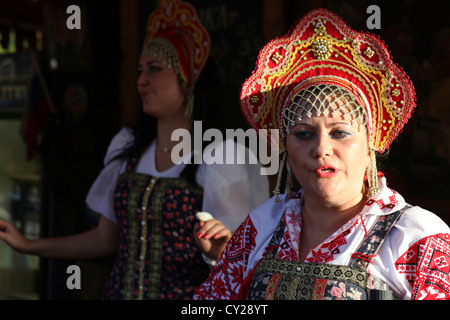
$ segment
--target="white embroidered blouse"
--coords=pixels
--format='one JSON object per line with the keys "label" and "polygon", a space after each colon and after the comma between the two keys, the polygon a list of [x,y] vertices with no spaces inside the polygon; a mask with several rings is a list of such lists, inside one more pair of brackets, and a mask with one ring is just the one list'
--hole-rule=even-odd
{"label": "white embroidered blouse", "polygon": [[[269,198],[269,184],[267,176],[260,174],[261,165],[256,161],[256,157],[249,149],[236,143],[236,152],[232,156],[237,158],[223,160],[224,164],[212,163],[212,159],[204,159],[197,170],[196,179],[200,186],[204,189],[202,210],[210,213],[232,231],[236,230],[239,225],[252,210]],[[129,146],[135,140],[130,128],[122,128],[111,141],[104,160],[105,166],[91,187],[86,198],[86,203],[92,210],[101,214],[111,221],[116,222],[113,204],[113,196],[118,176],[126,170],[126,160],[111,160]],[[178,178],[185,166],[184,162],[174,166],[160,173],[155,166],[155,148],[156,144],[155,140],[144,153],[137,167],[136,172],[146,174],[160,178]],[[227,141],[223,141],[221,147],[225,148]],[[210,151],[205,156],[211,155]],[[185,158],[191,158],[190,154]]]}
{"label": "white embroidered blouse", "polygon": [[[450,228],[436,215],[416,205],[406,210],[394,226],[372,263],[367,269],[370,274],[386,283],[394,292],[398,299],[450,299]],[[269,199],[260,206],[253,210],[234,235],[209,277],[198,289],[194,299],[244,299],[255,267],[265,253],[277,225],[285,212],[286,225],[284,237],[285,244],[279,248],[276,258],[298,262],[298,253],[299,235],[301,231],[301,191],[298,196],[288,200],[282,195],[279,203]],[[381,191],[367,202],[362,212],[344,225],[321,244],[309,252],[304,262],[324,263],[339,265],[348,265],[351,257],[379,216],[392,213],[404,207],[406,203],[401,195],[387,187],[386,178],[380,177]]]}

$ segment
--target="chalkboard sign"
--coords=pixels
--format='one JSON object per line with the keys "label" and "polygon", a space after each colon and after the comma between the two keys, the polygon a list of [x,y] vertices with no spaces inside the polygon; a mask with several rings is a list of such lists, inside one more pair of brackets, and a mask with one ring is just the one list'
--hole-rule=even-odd
{"label": "chalkboard sign", "polygon": [[253,69],[255,64],[257,54],[263,45],[262,28],[262,16],[261,1],[207,1],[197,1],[205,4],[199,4],[195,1],[200,19],[206,28],[210,32],[212,39],[212,55],[214,59],[219,66],[222,77],[227,83],[240,86]]}
{"label": "chalkboard sign", "polygon": [[[223,115],[232,127],[245,127],[246,125],[239,108],[239,97],[241,85],[254,69],[257,56],[264,43],[262,28],[263,5],[261,0],[186,0],[195,7],[201,21],[210,34],[212,41],[211,56],[217,67],[224,84],[226,92],[225,96],[227,108]],[[158,1],[143,1],[141,3],[141,18],[142,26],[141,30],[145,30],[145,25],[150,14],[157,6]]]}

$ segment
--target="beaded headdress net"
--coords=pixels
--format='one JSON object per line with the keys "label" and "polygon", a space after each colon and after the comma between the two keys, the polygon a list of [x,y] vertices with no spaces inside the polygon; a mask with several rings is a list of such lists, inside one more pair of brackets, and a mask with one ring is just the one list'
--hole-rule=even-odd
{"label": "beaded headdress net", "polygon": [[[415,92],[412,82],[402,69],[394,63],[384,43],[373,34],[351,30],[343,20],[330,11],[323,9],[316,9],[305,15],[294,27],[289,34],[271,41],[263,47],[259,54],[255,69],[250,77],[244,82],[241,92],[241,109],[249,125],[255,129],[268,129],[267,142],[283,154],[275,195],[279,193],[280,174],[286,159],[285,138],[290,126],[295,119],[316,114],[320,116],[340,112],[341,115],[366,126],[371,157],[371,163],[367,171],[370,195],[379,192],[375,152],[384,152],[397,136],[409,118],[415,105]],[[277,140],[274,135],[280,134]]]}
{"label": "beaded headdress net", "polygon": [[197,80],[204,68],[210,54],[211,42],[210,36],[199,19],[197,13],[192,5],[178,0],[160,0],[157,8],[149,17],[147,24],[146,34],[143,47],[142,54],[150,54],[159,58],[170,68],[174,68],[175,72],[180,75],[183,81],[187,82],[192,91]]}

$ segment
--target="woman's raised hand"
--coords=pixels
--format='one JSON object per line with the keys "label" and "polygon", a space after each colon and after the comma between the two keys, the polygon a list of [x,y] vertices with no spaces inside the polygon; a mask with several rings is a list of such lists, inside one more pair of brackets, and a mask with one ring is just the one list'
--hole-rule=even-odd
{"label": "woman's raised hand", "polygon": [[232,235],[232,233],[228,228],[224,226],[222,222],[207,215],[200,212],[197,216],[200,221],[195,224],[194,229],[194,237],[197,244],[200,249],[209,259],[214,260],[218,260],[220,256],[225,248]]}
{"label": "woman's raised hand", "polygon": [[23,236],[22,234],[10,221],[0,220],[0,239],[2,240],[10,246],[15,250],[22,253],[29,253],[29,248],[32,241]]}

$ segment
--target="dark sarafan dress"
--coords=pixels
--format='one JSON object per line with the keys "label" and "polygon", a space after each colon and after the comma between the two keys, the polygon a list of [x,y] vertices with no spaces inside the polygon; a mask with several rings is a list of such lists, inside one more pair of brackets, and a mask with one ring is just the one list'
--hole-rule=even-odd
{"label": "dark sarafan dress", "polygon": [[190,299],[199,285],[206,279],[209,273],[209,268],[202,258],[201,253],[194,240],[193,229],[196,220],[195,215],[202,207],[203,190],[200,186],[191,184],[182,178],[157,178],[150,175],[134,172],[138,160],[134,158],[128,162],[126,171],[119,176],[114,195],[114,204],[117,221],[120,231],[120,248],[104,293],[104,299],[123,299],[130,300],[153,299]]}

